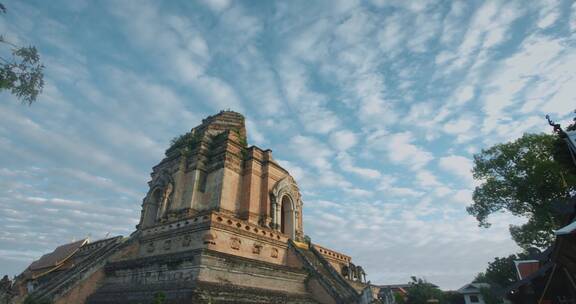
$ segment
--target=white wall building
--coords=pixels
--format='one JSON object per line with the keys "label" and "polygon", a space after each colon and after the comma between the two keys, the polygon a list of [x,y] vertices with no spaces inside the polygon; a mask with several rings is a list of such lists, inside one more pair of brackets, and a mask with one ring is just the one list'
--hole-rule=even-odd
{"label": "white wall building", "polygon": [[481,288],[489,288],[490,286],[489,284],[485,283],[469,283],[462,287],[463,288],[458,289],[458,292],[464,296],[465,302],[467,304],[485,304],[485,302],[480,292]]}

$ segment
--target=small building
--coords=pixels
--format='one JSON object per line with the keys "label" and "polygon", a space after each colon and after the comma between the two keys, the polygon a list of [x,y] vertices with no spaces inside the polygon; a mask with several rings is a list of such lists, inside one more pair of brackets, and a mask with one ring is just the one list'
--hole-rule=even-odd
{"label": "small building", "polygon": [[481,293],[481,289],[486,288],[490,288],[490,285],[487,283],[470,283],[458,289],[458,293],[462,294],[464,296],[465,304],[485,304],[484,300]]}

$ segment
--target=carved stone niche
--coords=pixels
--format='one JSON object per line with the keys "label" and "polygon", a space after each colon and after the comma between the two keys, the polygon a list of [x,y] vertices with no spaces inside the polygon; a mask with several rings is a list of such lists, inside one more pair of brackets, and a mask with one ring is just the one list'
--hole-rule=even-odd
{"label": "carved stone niche", "polygon": [[258,243],[254,243],[252,251],[253,254],[260,254],[262,250],[263,247],[264,246]]}
{"label": "carved stone niche", "polygon": [[182,247],[189,247],[191,244],[192,240],[191,235],[188,234],[183,237],[182,243]]}
{"label": "carved stone niche", "polygon": [[171,242],[172,244],[171,240],[165,240],[164,242],[163,249],[166,250],[170,250],[171,248]]}
{"label": "carved stone niche", "polygon": [[230,240],[230,247],[235,250],[240,250],[241,243],[241,239],[240,239],[236,237],[232,237]]}
{"label": "carved stone niche", "polygon": [[274,258],[278,258],[279,253],[277,248],[271,248],[271,257]]}
{"label": "carved stone niche", "polygon": [[346,265],[344,265],[341,270],[341,274],[345,277],[348,278],[350,273],[350,270],[348,266]]}
{"label": "carved stone niche", "polygon": [[149,253],[153,253],[155,251],[155,247],[153,242],[149,242],[151,243],[148,243],[146,247],[146,251]]}

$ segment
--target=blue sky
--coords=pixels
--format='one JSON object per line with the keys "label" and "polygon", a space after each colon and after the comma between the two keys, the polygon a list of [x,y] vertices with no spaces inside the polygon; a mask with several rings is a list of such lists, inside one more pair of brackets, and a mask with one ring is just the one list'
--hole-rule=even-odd
{"label": "blue sky", "polygon": [[457,288],[471,280],[492,258],[519,251],[509,237],[508,224],[523,221],[506,214],[491,216],[492,228],[482,230],[465,211],[475,184],[470,174],[472,155],[491,145],[519,137],[522,133],[549,131],[544,114],[565,122],[575,107],[576,51],[576,5],[569,1],[279,1],[204,1],[3,1],[9,13],[0,17],[0,31],[8,40],[21,45],[36,44],[46,67],[45,88],[37,103],[30,107],[21,105],[7,93],[0,94],[0,271],[17,274],[32,260],[53,249],[56,245],[90,235],[94,239],[117,234],[128,235],[137,223],[151,168],[161,159],[170,139],[197,125],[203,117],[227,108],[244,113],[247,118],[249,143],[274,150],[274,157],[296,177],[303,191],[305,232],[316,242],[348,254],[365,268],[373,283],[405,283],[411,275],[422,276],[446,289]]}

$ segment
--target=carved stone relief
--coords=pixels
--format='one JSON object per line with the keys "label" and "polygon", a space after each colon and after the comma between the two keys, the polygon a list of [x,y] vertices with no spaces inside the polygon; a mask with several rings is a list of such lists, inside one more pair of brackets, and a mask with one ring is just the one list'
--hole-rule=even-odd
{"label": "carved stone relief", "polygon": [[192,239],[190,235],[185,235],[183,238],[182,243],[182,247],[189,247],[191,245]]}
{"label": "carved stone relief", "polygon": [[278,249],[276,248],[271,248],[271,257],[274,258],[278,258]]}
{"label": "carved stone relief", "polygon": [[189,281],[194,278],[194,274],[192,270],[187,271],[164,271],[140,272],[132,272],[130,276],[130,282],[140,284],[153,283],[171,281]]}
{"label": "carved stone relief", "polygon": [[252,253],[256,254],[260,254],[263,247],[262,245],[258,243],[254,243]]}
{"label": "carved stone relief", "polygon": [[149,253],[153,253],[155,251],[155,247],[153,242],[149,242],[151,243],[148,243],[146,247],[146,251]]}
{"label": "carved stone relief", "polygon": [[235,250],[239,250],[240,249],[241,241],[240,239],[236,237],[232,237],[230,240],[230,247]]}
{"label": "carved stone relief", "polygon": [[170,250],[171,248],[171,242],[172,244],[171,240],[165,240],[164,242],[163,249],[166,250]]}

